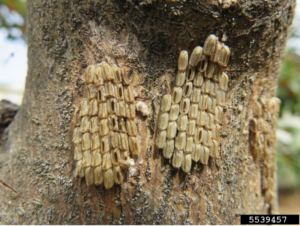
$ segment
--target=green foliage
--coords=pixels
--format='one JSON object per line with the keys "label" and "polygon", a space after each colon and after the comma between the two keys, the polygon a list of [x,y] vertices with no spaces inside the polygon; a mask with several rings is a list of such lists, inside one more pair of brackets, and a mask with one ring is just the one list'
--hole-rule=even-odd
{"label": "green foliage", "polygon": [[[25,31],[25,27],[26,7],[26,1],[24,0],[0,0],[0,28],[2,28],[7,29],[8,33],[8,38],[13,39],[21,37],[25,38],[24,37]],[[20,34],[19,36],[15,34]]]}
{"label": "green foliage", "polygon": [[278,121],[277,138],[277,159],[279,183],[279,188],[300,188],[300,116],[300,64],[299,66],[300,57],[289,50],[286,55],[283,62],[278,84],[278,97],[282,100],[280,117]]}
{"label": "green foliage", "polygon": [[300,117],[285,112],[282,117],[280,117],[278,122],[277,137],[277,162],[278,166],[279,186],[281,188],[300,188],[300,177],[299,179],[300,171]]}
{"label": "green foliage", "polygon": [[292,53],[287,53],[284,59],[281,72],[278,83],[279,84],[278,89],[278,95],[280,98],[282,102],[281,109],[283,110],[280,112],[287,111],[291,112],[295,114],[300,112],[300,67],[299,63],[300,61],[300,57]]}
{"label": "green foliage", "polygon": [[10,10],[14,10],[20,14],[21,16],[25,17],[26,13],[26,1],[24,0],[0,0],[0,5],[3,4],[5,4]]}

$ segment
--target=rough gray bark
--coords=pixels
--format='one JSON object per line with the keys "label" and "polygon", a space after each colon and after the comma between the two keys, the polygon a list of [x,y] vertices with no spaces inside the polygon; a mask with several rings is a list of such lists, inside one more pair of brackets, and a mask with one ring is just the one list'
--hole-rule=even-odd
{"label": "rough gray bark", "polygon": [[[0,185],[0,224],[192,224],[239,224],[239,214],[276,212],[276,198],[265,200],[265,190],[261,182],[261,164],[263,159],[256,160],[250,150],[248,122],[251,117],[251,107],[255,98],[262,97],[268,100],[275,95],[277,78],[289,29],[292,21],[295,4],[293,0],[277,1],[205,1],[103,1],[49,1],[29,0],[28,5],[28,59],[29,66],[23,103],[15,119],[8,129],[6,139],[1,147],[0,158],[0,179],[16,191],[16,193]],[[122,185],[107,190],[101,186],[86,186],[85,181],[73,176],[75,165],[73,158],[72,131],[74,127],[72,120],[75,105],[82,95],[81,82],[84,70],[88,65],[97,63],[103,60],[131,68],[141,76],[139,100],[145,102],[152,114],[148,117],[140,116],[140,133],[144,137],[141,153],[131,174]],[[154,145],[156,122],[161,96],[169,92],[173,84],[177,59],[180,51],[184,49],[190,52],[196,45],[202,45],[208,34],[215,34],[224,40],[232,52],[227,72],[230,78],[229,89],[222,131],[220,157],[210,161],[208,166],[193,163],[193,170],[187,174],[173,168],[161,155]],[[272,173],[269,177],[275,181],[275,148],[272,143],[269,154],[271,161],[268,166]],[[269,188],[276,194],[274,186]]]}

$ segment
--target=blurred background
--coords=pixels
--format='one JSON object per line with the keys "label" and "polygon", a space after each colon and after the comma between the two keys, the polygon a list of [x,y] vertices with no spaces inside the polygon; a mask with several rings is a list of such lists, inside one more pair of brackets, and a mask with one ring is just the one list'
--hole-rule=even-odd
{"label": "blurred background", "polygon": [[[277,95],[282,101],[278,123],[277,134],[277,156],[279,187],[279,195],[280,213],[287,214],[300,214],[300,0],[297,0],[297,5],[293,31],[288,41],[286,52],[279,79]],[[26,0],[0,0],[0,100],[5,99],[19,105],[21,104],[27,70],[27,50],[25,30]]]}

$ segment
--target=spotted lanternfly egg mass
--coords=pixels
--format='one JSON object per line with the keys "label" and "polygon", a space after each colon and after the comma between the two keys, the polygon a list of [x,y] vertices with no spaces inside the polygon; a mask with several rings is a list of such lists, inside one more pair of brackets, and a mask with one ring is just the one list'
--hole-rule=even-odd
{"label": "spotted lanternfly egg mass", "polygon": [[[161,149],[165,158],[172,159],[172,165],[176,168],[180,168],[185,172],[191,171],[191,161],[199,161],[207,166],[209,157],[215,158],[219,156],[219,148],[220,130],[223,118],[223,108],[225,105],[229,79],[226,73],[223,72],[228,63],[230,55],[230,49],[223,43],[218,40],[218,37],[212,34],[208,36],[203,47],[199,46],[195,47],[190,56],[188,52],[184,50],[179,55],[175,82],[175,86],[170,94],[166,94],[162,99],[160,113],[157,124],[156,146]],[[274,103],[270,108],[276,108]]]}
{"label": "spotted lanternfly egg mass", "polygon": [[261,170],[261,182],[264,193],[265,202],[271,205],[274,201],[274,197],[273,192],[276,186],[275,182],[274,175],[268,172],[274,172],[276,166],[275,165],[274,153],[271,154],[270,150],[275,150],[276,138],[276,126],[280,103],[280,100],[275,97],[268,99],[262,98],[256,99],[255,97],[251,106],[252,112],[252,116],[248,122],[249,134],[250,152],[253,156],[255,160],[259,159]]}
{"label": "spotted lanternfly egg mass", "polygon": [[[84,88],[86,96],[80,103],[80,107],[75,111],[74,118],[75,128],[73,134],[73,141],[75,145],[74,154],[74,158],[76,162],[75,176],[85,177],[87,185],[98,185],[103,184],[107,190],[112,187],[114,183],[121,184],[129,167],[129,154],[138,155],[140,151],[139,139],[137,139],[138,131],[137,126],[135,121],[136,113],[134,90],[124,70],[115,65],[112,66],[105,62],[95,65],[91,65],[86,69],[84,77]],[[171,95],[164,97],[163,111],[169,111],[171,107]],[[160,128],[167,129],[169,114],[167,113],[161,116]],[[182,59],[183,67],[186,61]],[[163,137],[160,137],[161,142],[164,142]]]}

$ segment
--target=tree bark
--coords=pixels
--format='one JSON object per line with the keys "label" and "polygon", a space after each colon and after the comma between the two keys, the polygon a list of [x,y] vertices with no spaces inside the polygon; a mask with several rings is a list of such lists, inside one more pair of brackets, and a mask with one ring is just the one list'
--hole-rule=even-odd
{"label": "tree bark", "polygon": [[[121,0],[78,1],[50,1],[28,0],[28,73],[22,106],[7,131],[0,151],[0,180],[10,187],[0,185],[0,223],[5,224],[240,224],[240,214],[261,214],[276,213],[277,204],[275,150],[276,113],[263,110],[266,114],[271,113],[271,119],[266,121],[273,141],[265,146],[262,153],[258,153],[255,135],[249,126],[255,117],[255,102],[266,107],[276,93],[276,84],[281,62],[294,13],[295,0],[274,1],[189,1]],[[74,145],[72,141],[74,108],[83,95],[82,83],[85,67],[101,61],[120,65],[140,75],[137,100],[146,104],[150,115],[145,117],[137,111],[141,152],[123,183],[106,190],[103,186],[87,186],[84,179],[74,177]],[[191,173],[186,173],[174,168],[155,146],[156,124],[162,96],[170,92],[174,84],[178,56],[182,49],[191,53],[195,46],[202,45],[208,34],[215,34],[231,48],[231,57],[226,72],[230,78],[222,127],[219,158],[210,159],[207,166],[193,162]]]}

